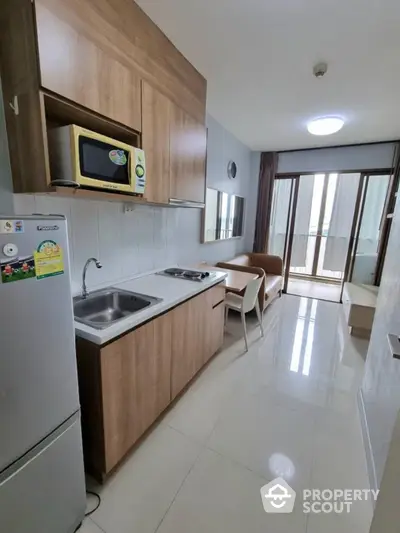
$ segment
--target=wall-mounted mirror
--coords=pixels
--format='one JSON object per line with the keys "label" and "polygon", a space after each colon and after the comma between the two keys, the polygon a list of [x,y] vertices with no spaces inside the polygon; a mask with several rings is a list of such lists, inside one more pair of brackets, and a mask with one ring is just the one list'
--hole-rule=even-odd
{"label": "wall-mounted mirror", "polygon": [[203,242],[210,242],[243,236],[244,214],[244,198],[239,196],[227,193],[211,188],[207,188],[206,193],[206,203],[203,217]]}

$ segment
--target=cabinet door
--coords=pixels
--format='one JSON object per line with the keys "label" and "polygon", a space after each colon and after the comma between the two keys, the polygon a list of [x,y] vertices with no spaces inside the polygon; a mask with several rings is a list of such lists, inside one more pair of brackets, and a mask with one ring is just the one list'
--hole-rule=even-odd
{"label": "cabinet door", "polygon": [[121,459],[138,439],[143,434],[170,402],[171,332],[171,314],[167,314],[148,323],[101,350],[101,372],[103,407],[106,467],[106,472],[110,471]]}
{"label": "cabinet door", "polygon": [[225,299],[225,287],[222,285],[218,285],[207,291],[206,310],[204,315],[206,336],[206,346],[204,352],[204,364],[222,347],[224,335],[224,329],[225,307],[224,303]]}
{"label": "cabinet door", "polygon": [[172,355],[171,378],[171,390],[172,398],[175,398],[178,394],[194,376],[203,365],[205,344],[205,325],[204,316],[206,305],[206,292],[177,307],[171,312],[172,318]]}
{"label": "cabinet door", "polygon": [[[40,97],[36,52],[36,37],[34,29],[34,18],[31,3],[12,0],[0,2],[0,25],[1,45],[0,62],[4,103],[4,112],[7,126],[8,146],[11,165],[14,193],[47,192],[48,183],[50,179],[48,166],[47,139],[43,128],[44,118],[44,112],[43,103]],[[17,97],[19,112],[15,113],[9,104],[15,104],[13,97]],[[8,160],[6,154],[7,146],[6,142],[2,140],[2,149],[4,153],[4,161]],[[6,131],[2,130],[2,139]]]}
{"label": "cabinet door", "polygon": [[223,346],[224,332],[225,308],[224,302],[221,302],[212,309],[208,316],[209,345],[208,356],[208,360]]}
{"label": "cabinet door", "polygon": [[169,199],[170,175],[170,145],[169,140],[170,130],[170,100],[163,95],[146,82],[142,82],[142,146],[145,151],[147,176],[145,196],[149,202],[162,203],[168,203]]}
{"label": "cabinet door", "polygon": [[171,176],[170,197],[174,199],[204,203],[205,199],[205,173],[206,151],[206,131],[205,127],[190,116],[184,111],[175,105],[171,104],[170,138]]}
{"label": "cabinet door", "polygon": [[[44,6],[46,0],[36,0],[36,14],[41,82],[43,87],[107,117],[141,132],[141,80],[134,71],[121,63],[94,43],[81,31],[74,27],[73,22],[67,21],[57,10],[53,11]],[[63,3],[63,9],[67,10],[68,3]]]}

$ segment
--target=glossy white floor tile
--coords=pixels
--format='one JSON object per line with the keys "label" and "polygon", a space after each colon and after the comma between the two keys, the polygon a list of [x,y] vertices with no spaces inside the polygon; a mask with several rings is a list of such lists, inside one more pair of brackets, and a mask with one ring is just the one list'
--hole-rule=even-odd
{"label": "glossy white floor tile", "polygon": [[287,290],[288,294],[293,295],[330,301],[337,302],[340,300],[341,286],[339,285],[310,280],[306,280],[294,278],[289,278],[288,288]]}
{"label": "glossy white floor tile", "polygon": [[90,518],[86,518],[83,524],[79,530],[79,533],[104,533],[104,531],[97,526]]}
{"label": "glossy white floor tile", "polygon": [[[341,306],[333,303],[285,295],[266,310],[264,315],[265,337],[261,338],[255,317],[248,318],[250,350],[245,354],[240,318],[232,312],[227,325],[224,349],[211,363],[120,470],[101,491],[102,506],[83,527],[98,526],[107,533],[187,533],[219,533],[226,530],[232,533],[293,533],[343,532],[367,533],[372,514],[371,502],[355,502],[349,514],[304,515],[302,508],[302,489],[369,488],[356,399],[363,373],[367,341],[350,338],[344,325]],[[290,514],[266,514],[261,503],[260,487],[280,475],[297,491],[295,510]],[[95,529],[83,529],[83,533],[100,533]]]}
{"label": "glossy white floor tile", "polygon": [[196,459],[200,452],[200,447],[191,440],[168,426],[160,426],[155,429],[120,470],[100,492],[102,500],[101,506],[91,517],[95,523],[108,533],[132,533],[137,531],[143,533],[153,533],[157,528],[175,497],[182,483],[194,464]]}
{"label": "glossy white floor tile", "polygon": [[298,507],[291,515],[266,515],[260,502],[260,489],[267,481],[263,478],[227,458],[205,448],[195,466],[187,478],[160,527],[157,533],[219,533],[223,532],[240,533],[248,531],[254,533],[286,533],[292,530],[301,533],[306,531],[306,521],[305,516]]}

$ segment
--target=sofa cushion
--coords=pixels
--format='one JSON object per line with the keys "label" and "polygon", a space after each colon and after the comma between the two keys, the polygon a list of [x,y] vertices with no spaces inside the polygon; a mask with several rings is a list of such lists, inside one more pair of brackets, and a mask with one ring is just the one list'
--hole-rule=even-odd
{"label": "sofa cushion", "polygon": [[283,282],[282,276],[274,275],[266,275],[265,278],[265,294],[266,294],[268,298],[270,298],[276,295],[282,288],[282,280]]}

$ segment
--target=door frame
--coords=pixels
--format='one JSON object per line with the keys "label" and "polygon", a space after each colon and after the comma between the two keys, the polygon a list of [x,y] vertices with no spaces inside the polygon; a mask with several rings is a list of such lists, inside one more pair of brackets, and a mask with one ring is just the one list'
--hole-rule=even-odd
{"label": "door frame", "polygon": [[347,282],[349,278],[349,274],[352,267],[352,261],[353,251],[358,241],[356,238],[356,233],[360,231],[361,222],[360,209],[361,202],[365,202],[366,193],[365,182],[365,173],[360,173],[359,181],[351,229],[348,248],[345,265],[343,276],[341,284],[341,289],[339,302],[343,304],[342,300],[345,282]]}
{"label": "door frame", "polygon": [[323,228],[323,224],[325,216],[326,208],[327,197],[329,182],[330,174],[325,172],[324,176],[324,180],[319,217],[316,237],[311,277],[317,277],[317,273],[321,246]]}
{"label": "door frame", "polygon": [[287,230],[285,240],[285,249],[283,261],[284,269],[283,292],[287,293],[290,270],[291,259],[293,242],[295,223],[297,211],[297,205],[300,180],[300,175],[294,175],[290,178],[279,178],[282,179],[291,179],[291,189],[287,219]]}

